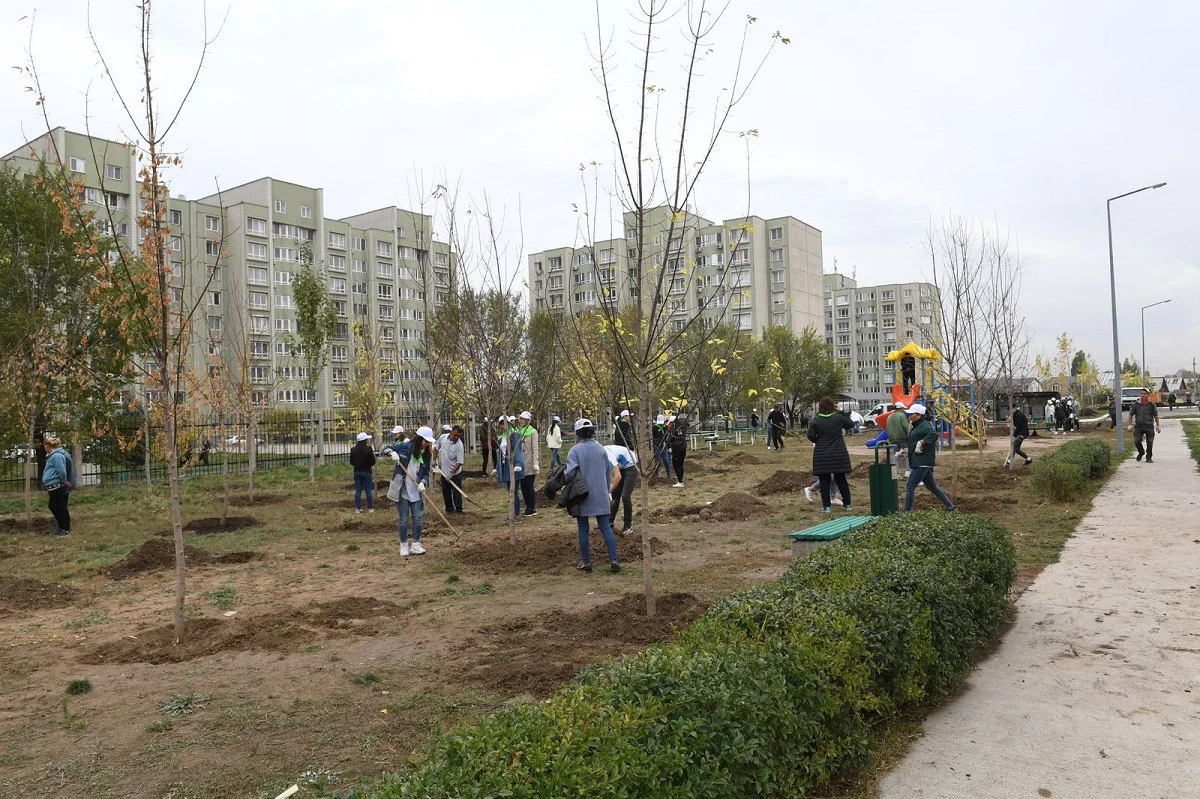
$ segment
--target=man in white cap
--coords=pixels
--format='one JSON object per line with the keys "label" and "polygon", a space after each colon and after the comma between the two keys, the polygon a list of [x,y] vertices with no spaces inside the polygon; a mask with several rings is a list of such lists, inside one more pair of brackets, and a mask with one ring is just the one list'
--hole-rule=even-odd
{"label": "man in white cap", "polygon": [[436,458],[441,448],[448,440],[452,427],[448,424],[442,424],[441,433],[436,442],[433,449],[433,453]]}
{"label": "man in white cap", "polygon": [[671,454],[667,444],[667,418],[664,414],[660,414],[656,417],[652,435],[653,450],[655,464],[652,476],[657,474],[660,467],[668,478],[671,474]]}
{"label": "man in white cap", "polygon": [[927,417],[926,406],[915,402],[907,411],[912,424],[908,442],[909,475],[907,480],[904,509],[906,512],[912,510],[916,487],[922,483],[951,511],[955,510],[955,505],[940,487],[934,478],[938,433]]}
{"label": "man in white cap", "polygon": [[604,447],[595,440],[595,427],[588,418],[580,418],[574,424],[577,442],[569,452],[565,479],[572,480],[577,472],[582,475],[588,490],[587,498],[572,510],[577,519],[578,540],[581,559],[576,567],[579,571],[592,572],[589,530],[589,517],[594,517],[604,538],[612,573],[620,572],[616,540],[611,524],[609,497],[614,487],[615,479],[611,477],[612,468]]}
{"label": "man in white cap", "polygon": [[617,426],[614,434],[615,444],[626,447],[632,450],[636,449],[635,436],[633,432],[631,418],[631,412],[627,409],[621,411],[617,419]]}
{"label": "man in white cap", "polygon": [[366,495],[367,513],[373,513],[373,468],[376,463],[376,457],[370,442],[372,436],[365,432],[359,432],[356,438],[356,443],[351,449],[349,459],[353,470],[355,505],[355,512],[360,515],[363,509],[361,500],[364,491]]}
{"label": "man in white cap", "polygon": [[911,431],[911,424],[906,413],[907,407],[905,401],[897,401],[894,409],[888,416],[885,423],[888,443],[894,450],[893,463],[902,477],[905,473],[901,465],[906,459],[908,438]]}
{"label": "man in white cap", "polygon": [[536,516],[536,502],[535,479],[540,467],[540,444],[538,432],[532,423],[532,413],[524,410],[520,415],[518,426],[513,430],[519,438],[519,443],[524,459],[523,470],[520,477],[520,495],[514,498],[514,514],[521,514],[521,500],[524,499],[525,507],[524,516],[529,517]]}
{"label": "man in white cap", "polygon": [[[401,548],[401,557],[426,554],[421,542],[423,528],[423,498],[430,479],[431,446],[435,439],[431,428],[423,426],[418,428],[412,440],[393,443],[383,450],[395,463],[393,482],[399,481],[396,504],[398,515],[398,532]],[[409,543],[409,522],[411,518],[412,546]]]}

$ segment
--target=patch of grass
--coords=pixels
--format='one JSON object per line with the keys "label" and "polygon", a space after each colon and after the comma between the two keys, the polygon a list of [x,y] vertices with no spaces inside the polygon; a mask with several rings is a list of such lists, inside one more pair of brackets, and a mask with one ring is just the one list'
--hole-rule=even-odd
{"label": "patch of grass", "polygon": [[218,610],[229,610],[233,608],[238,604],[239,598],[237,590],[230,587],[222,587],[203,593],[202,597],[207,600]]}
{"label": "patch of grass", "polygon": [[360,547],[356,544],[350,544],[346,546],[345,551],[350,552],[355,552],[359,551]]}
{"label": "patch of grass", "polygon": [[174,694],[160,704],[158,711],[168,716],[175,716],[190,715],[201,709],[210,701],[212,696],[190,693]]}
{"label": "patch of grass", "polygon": [[194,619],[203,617],[203,608],[199,605],[187,605],[185,608],[185,617],[189,619]]}
{"label": "patch of grass", "polygon": [[447,574],[458,571],[461,567],[459,563],[452,559],[434,559],[436,560],[427,561],[425,567],[427,572],[433,574]]}
{"label": "patch of grass", "polygon": [[93,689],[93,685],[88,678],[72,680],[67,686],[65,693],[69,696],[76,696],[85,695],[91,693]]}
{"label": "patch of grass", "polygon": [[477,586],[465,587],[459,590],[459,595],[486,595],[494,593],[494,587],[490,582],[486,582]]}
{"label": "patch of grass", "polygon": [[79,630],[98,625],[107,624],[112,620],[102,611],[89,610],[81,617],[66,623],[64,627],[69,630]]}
{"label": "patch of grass", "polygon": [[1186,442],[1193,457],[1197,463],[1197,469],[1200,470],[1200,423],[1185,420],[1182,424]]}
{"label": "patch of grass", "polygon": [[322,647],[318,645],[310,645],[305,647],[303,651],[308,654],[316,654],[322,652]]}
{"label": "patch of grass", "polygon": [[460,581],[460,577],[456,574],[450,574],[446,579],[446,583],[451,584],[456,583]]}
{"label": "patch of grass", "polygon": [[366,672],[359,674],[350,674],[350,681],[356,685],[368,685],[378,683],[381,681],[380,676],[373,672]]}
{"label": "patch of grass", "polygon": [[159,733],[168,732],[173,729],[173,722],[169,719],[163,719],[144,726],[144,732],[151,734],[155,734]]}

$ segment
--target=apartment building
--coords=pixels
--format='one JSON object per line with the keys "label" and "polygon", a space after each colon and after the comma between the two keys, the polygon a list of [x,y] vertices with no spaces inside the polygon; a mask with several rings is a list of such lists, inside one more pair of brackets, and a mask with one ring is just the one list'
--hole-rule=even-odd
{"label": "apartment building", "polygon": [[939,289],[932,284],[920,282],[861,286],[850,276],[834,273],[824,275],[825,337],[836,359],[847,371],[847,394],[865,406],[890,401],[891,386],[894,382],[894,365],[883,360],[888,353],[912,341],[923,347],[941,348]]}
{"label": "apartment building", "polygon": [[[235,359],[248,358],[250,380],[261,387],[254,399],[265,406],[329,409],[345,406],[357,339],[353,328],[361,323],[378,344],[387,406],[402,415],[424,410],[429,398],[428,372],[422,354],[426,316],[445,300],[454,264],[449,245],[433,240],[430,217],[392,206],[337,219],[326,217],[324,190],[266,176],[194,201],[177,194],[168,200],[168,255],[173,268],[172,290],[181,308],[198,308],[188,365],[194,374],[205,374],[215,355],[232,367]],[[140,243],[137,152],[126,145],[57,128],[0,158],[20,169],[33,169],[39,159],[61,161],[83,184],[83,207],[94,212],[96,226],[111,237],[112,247],[136,251]],[[306,392],[304,361],[294,354],[297,319],[292,284],[297,269],[307,260],[324,269],[338,316],[328,367],[320,375],[314,397]]]}
{"label": "apartment building", "polygon": [[[612,300],[620,310],[640,300],[649,307],[656,293],[671,315],[670,328],[680,330],[692,319],[699,318],[699,326],[706,330],[723,321],[747,331],[760,332],[768,326],[788,326],[798,333],[809,327],[821,331],[822,231],[792,217],[765,218],[752,216],[714,222],[688,211],[676,213],[664,206],[645,212],[640,231],[634,213],[623,213],[624,235],[576,247],[560,247],[528,255],[529,307],[564,313],[578,313],[599,307],[600,301]],[[638,275],[637,242],[642,241],[644,275]]]}

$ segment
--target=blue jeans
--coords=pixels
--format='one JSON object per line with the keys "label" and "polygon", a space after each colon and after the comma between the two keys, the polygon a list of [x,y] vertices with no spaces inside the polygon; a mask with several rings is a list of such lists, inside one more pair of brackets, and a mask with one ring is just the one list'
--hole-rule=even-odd
{"label": "blue jeans", "polygon": [[550,450],[551,455],[549,468],[552,470],[556,467],[561,464],[560,453],[560,449],[556,448]]}
{"label": "blue jeans", "polygon": [[953,510],[955,505],[937,483],[934,477],[934,468],[930,466],[911,466],[907,481],[904,510],[911,511],[917,486],[922,483],[945,505],[948,510]]}
{"label": "blue jeans", "polygon": [[398,520],[398,529],[400,542],[405,543],[408,539],[408,523],[410,515],[412,522],[412,537],[414,542],[420,542],[423,528],[423,499],[412,502],[403,497],[397,502]]}
{"label": "blue jeans", "polygon": [[[604,538],[610,563],[618,563],[616,539],[611,526],[610,515],[595,516],[599,528]],[[579,546],[582,560],[586,565],[591,563],[589,528],[589,517],[579,516],[577,520]]]}
{"label": "blue jeans", "polygon": [[672,476],[671,460],[671,453],[669,448],[664,444],[655,445],[655,457],[660,463],[666,477],[669,478]]}
{"label": "blue jeans", "polygon": [[373,508],[373,472],[365,472],[354,471],[355,509],[361,509],[361,497],[365,491],[368,510]]}

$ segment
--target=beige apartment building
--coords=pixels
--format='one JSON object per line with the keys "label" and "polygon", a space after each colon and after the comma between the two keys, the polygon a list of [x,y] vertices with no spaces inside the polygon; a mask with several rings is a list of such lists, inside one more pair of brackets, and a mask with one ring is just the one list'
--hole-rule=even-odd
{"label": "beige apartment building", "polygon": [[560,247],[528,255],[528,285],[531,309],[575,314],[598,307],[602,298],[611,297],[621,309],[640,299],[648,305],[661,278],[661,301],[671,315],[670,328],[678,330],[697,317],[702,329],[710,329],[721,321],[758,334],[769,326],[787,326],[798,334],[806,328],[822,331],[822,231],[792,217],[765,218],[752,216],[714,222],[690,212],[674,214],[667,206],[650,210],[643,219],[646,275],[638,275],[636,218],[631,212],[623,214],[624,236],[571,247]]}

